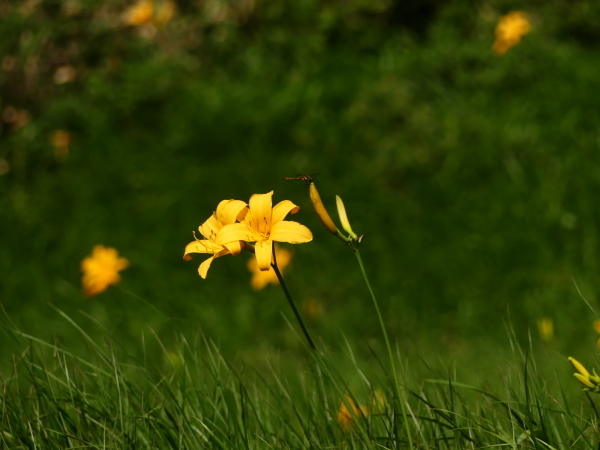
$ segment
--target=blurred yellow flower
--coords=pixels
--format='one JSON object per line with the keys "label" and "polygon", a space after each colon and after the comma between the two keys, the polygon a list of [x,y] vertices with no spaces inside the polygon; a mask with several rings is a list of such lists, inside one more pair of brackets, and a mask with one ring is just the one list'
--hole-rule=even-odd
{"label": "blurred yellow flower", "polygon": [[160,2],[157,7],[154,1],[150,0],[139,0],[139,1],[127,9],[122,15],[122,19],[125,24],[131,26],[143,26],[152,24],[158,27],[162,27],[172,19],[175,11],[175,4],[172,0],[167,0]]}
{"label": "blurred yellow flower", "polygon": [[93,249],[92,255],[84,259],[81,264],[81,268],[83,272],[82,283],[83,289],[85,296],[90,297],[98,294],[107,289],[109,285],[117,284],[121,279],[118,272],[124,270],[130,265],[126,258],[120,258],[116,249],[100,245],[96,245]]}
{"label": "blurred yellow flower", "polygon": [[554,337],[554,330],[553,319],[548,317],[543,317],[537,321],[538,330],[541,337],[543,341],[547,342],[551,342]]}
{"label": "blurred yellow flower", "polygon": [[503,55],[511,48],[519,43],[522,37],[530,32],[532,28],[529,20],[527,14],[521,11],[512,11],[501,18],[496,28],[496,39],[493,46],[494,53],[498,55]]}
{"label": "blurred yellow flower", "polygon": [[346,404],[350,405],[354,413],[357,418],[361,418],[365,416],[369,413],[368,408],[363,406],[357,407],[357,406],[350,396],[346,395],[345,401],[340,401],[340,407],[338,413],[338,419],[344,431],[349,431],[354,426],[355,422],[354,418],[352,414],[348,408]]}
{"label": "blurred yellow flower", "polygon": [[273,191],[266,194],[253,194],[249,201],[249,208],[245,217],[240,223],[234,223],[224,226],[217,235],[215,243],[221,245],[236,241],[255,242],[255,253],[259,270],[268,271],[272,260],[273,241],[286,242],[294,244],[310,242],[312,238],[312,234],[308,228],[296,222],[283,220],[288,213],[296,213],[300,208],[287,199],[272,207],[272,199]]}
{"label": "blurred yellow flower", "polygon": [[[273,269],[270,267],[268,271],[263,271],[259,270],[257,261],[255,257],[252,257],[248,262],[248,268],[252,274],[251,285],[254,290],[262,290],[269,283],[276,285],[280,283]],[[276,245],[276,259],[279,270],[283,273],[284,269],[289,263],[292,257],[292,253],[288,250],[284,249],[278,249]]]}
{"label": "blurred yellow flower", "polygon": [[243,243],[238,240],[226,241],[219,243],[216,240],[219,233],[225,226],[232,224],[237,220],[243,219],[247,212],[246,203],[239,200],[224,200],[219,203],[215,212],[199,227],[199,231],[205,239],[201,240],[197,239],[188,244],[185,249],[183,258],[186,260],[191,260],[190,253],[205,253],[213,255],[201,264],[198,271],[200,276],[205,280],[209,267],[214,259],[230,253],[236,255],[240,253],[243,248]]}
{"label": "blurred yellow flower", "polygon": [[146,25],[151,23],[154,11],[154,2],[150,0],[141,0],[136,3],[127,9],[123,14],[123,20],[127,25],[134,26],[139,26]]}
{"label": "blurred yellow flower", "polygon": [[56,158],[61,159],[65,159],[68,157],[71,140],[71,134],[64,130],[55,130],[50,137],[50,143],[54,148],[54,153]]}
{"label": "blurred yellow flower", "polygon": [[595,322],[594,320],[593,326],[594,330],[598,333],[600,333],[600,320],[596,320]]}

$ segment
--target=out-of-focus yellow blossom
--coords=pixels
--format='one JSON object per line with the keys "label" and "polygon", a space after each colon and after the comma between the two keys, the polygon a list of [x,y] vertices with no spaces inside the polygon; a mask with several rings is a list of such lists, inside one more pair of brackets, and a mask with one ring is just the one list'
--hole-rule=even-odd
{"label": "out-of-focus yellow blossom", "polygon": [[538,330],[541,337],[543,341],[547,342],[551,342],[554,337],[554,328],[553,319],[548,317],[543,317],[537,321]]}
{"label": "out-of-focus yellow blossom", "polygon": [[344,431],[349,431],[355,425],[355,421],[353,416],[349,409],[348,410],[347,403],[351,407],[356,417],[360,419],[369,414],[369,409],[363,406],[358,407],[355,403],[350,396],[346,396],[345,401],[340,401],[340,407],[338,413],[338,420]]}
{"label": "out-of-focus yellow blossom", "polygon": [[197,239],[188,244],[185,249],[183,258],[186,260],[192,260],[190,253],[205,253],[213,255],[202,263],[199,267],[198,271],[200,276],[205,280],[209,267],[214,259],[230,253],[236,255],[240,253],[243,248],[244,244],[238,240],[226,241],[217,242],[217,237],[220,231],[226,226],[232,224],[237,220],[242,220],[248,211],[245,202],[238,200],[224,200],[219,203],[215,212],[199,227],[199,231],[204,238],[203,240]]}
{"label": "out-of-focus yellow blossom", "polygon": [[154,11],[154,2],[150,0],[141,0],[136,3],[127,9],[123,14],[123,20],[127,25],[134,26],[139,26],[146,25],[151,23]]}
{"label": "out-of-focus yellow blossom", "polygon": [[493,51],[498,55],[503,55],[511,48],[519,43],[522,37],[530,32],[532,28],[529,20],[527,14],[522,11],[512,11],[500,19],[496,28],[496,39],[493,46]]}
{"label": "out-of-focus yellow blossom", "polygon": [[50,143],[54,148],[54,153],[56,158],[61,159],[65,159],[68,157],[71,140],[71,134],[64,130],[55,130],[50,137]]}
{"label": "out-of-focus yellow blossom", "polygon": [[175,3],[170,0],[165,0],[157,3],[151,0],[140,0],[125,11],[122,16],[122,20],[126,25],[139,27],[147,25],[154,25],[157,27],[161,27],[167,24],[172,18],[175,12]]}
{"label": "out-of-focus yellow blossom", "polygon": [[269,271],[272,259],[272,250],[274,241],[296,244],[310,242],[312,238],[312,234],[308,228],[296,222],[283,220],[288,213],[295,214],[300,208],[287,199],[272,207],[272,199],[273,191],[265,194],[253,194],[249,201],[249,208],[244,219],[237,223],[224,226],[219,232],[215,241],[217,245],[224,245],[231,242],[238,241],[255,242],[255,253],[259,270]]}
{"label": "out-of-focus yellow blossom", "polygon": [[[260,290],[267,286],[270,283],[276,285],[280,283],[273,269],[270,267],[268,271],[261,271],[258,267],[258,263],[255,257],[252,257],[248,262],[248,268],[252,274],[251,285],[254,290]],[[275,246],[277,266],[282,274],[284,270],[289,263],[292,257],[292,253],[288,250],[284,249],[279,249]]]}
{"label": "out-of-focus yellow blossom", "polygon": [[586,386],[585,390],[590,390],[599,394],[600,390],[600,378],[593,368],[593,375],[578,361],[574,358],[570,357],[568,359],[577,371],[574,375],[580,382]]}
{"label": "out-of-focus yellow blossom", "polygon": [[88,297],[96,295],[104,291],[111,285],[117,284],[121,279],[118,272],[124,270],[130,265],[126,258],[120,258],[116,249],[100,245],[96,245],[93,249],[92,255],[84,259],[81,264],[81,268],[83,272],[82,283],[84,294]]}

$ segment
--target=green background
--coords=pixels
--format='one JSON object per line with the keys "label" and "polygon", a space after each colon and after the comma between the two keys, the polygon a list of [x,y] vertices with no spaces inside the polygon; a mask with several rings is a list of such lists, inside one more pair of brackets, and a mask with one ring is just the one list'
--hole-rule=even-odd
{"label": "green background", "polygon": [[[336,193],[344,199],[354,231],[364,236],[361,252],[392,338],[408,353],[477,360],[500,358],[508,351],[507,328],[511,327],[524,345],[531,338],[537,350],[587,356],[595,351],[594,315],[577,292],[576,283],[592,307],[597,307],[599,266],[600,120],[600,33],[597,23],[600,5],[593,1],[480,2],[431,0],[426,2],[350,1],[180,1],[174,19],[149,38],[119,22],[127,1],[82,1],[76,14],[67,13],[70,2],[46,1],[37,2],[0,2],[0,57],[14,57],[14,68],[0,71],[0,112],[9,107],[29,111],[30,121],[18,130],[4,117],[0,134],[0,157],[10,170],[0,177],[0,300],[8,318],[24,332],[46,339],[56,337],[71,348],[78,348],[80,336],[52,306],[74,318],[94,336],[96,320],[134,352],[142,335],[152,329],[168,344],[180,332],[201,330],[227,353],[258,361],[270,350],[299,351],[302,346],[280,314],[293,318],[281,291],[274,285],[256,293],[250,288],[246,254],[216,260],[204,281],[195,272],[203,257],[186,262],[181,255],[192,234],[224,198],[243,199],[273,190],[275,202],[288,199],[302,207],[294,218],[314,231],[313,242],[297,246],[285,277],[301,309],[311,299],[321,305],[322,313],[306,323],[315,339],[335,348],[346,336],[365,358],[383,350],[376,315],[352,252],[327,233],[313,213],[305,184],[280,178],[311,173],[333,217]],[[81,293],[80,263],[97,243],[116,248],[130,263],[121,283],[90,300]],[[491,53],[498,18],[512,10],[526,10],[534,30],[503,57]],[[49,139],[54,130],[67,130],[73,137],[67,158],[57,157]],[[553,319],[557,336],[549,343],[541,342],[536,323],[545,316]],[[74,67],[77,75],[71,83],[55,84],[54,73],[63,64]]]}

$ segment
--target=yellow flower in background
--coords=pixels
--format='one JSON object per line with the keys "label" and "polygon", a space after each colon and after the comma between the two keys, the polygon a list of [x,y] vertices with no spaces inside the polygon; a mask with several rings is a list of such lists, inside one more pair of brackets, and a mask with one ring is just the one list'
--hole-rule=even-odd
{"label": "yellow flower in background", "polygon": [[354,426],[355,422],[354,418],[352,414],[348,408],[346,404],[350,405],[354,413],[357,418],[361,418],[365,416],[369,413],[368,408],[363,406],[357,407],[357,406],[350,396],[346,396],[346,401],[340,401],[340,407],[338,413],[338,419],[344,431],[349,431]]}
{"label": "yellow flower in background", "polygon": [[541,337],[543,341],[547,342],[551,342],[554,337],[554,328],[553,319],[548,317],[543,317],[537,321],[538,330]]}
{"label": "yellow flower in background", "polygon": [[[248,262],[248,268],[252,274],[251,285],[254,290],[261,290],[270,283],[276,285],[280,283],[273,269],[270,267],[268,271],[261,271],[258,267],[258,263],[255,257],[252,257]],[[279,270],[283,273],[284,269],[289,263],[292,257],[292,253],[288,250],[284,249],[278,249],[276,245],[276,259]]]}
{"label": "yellow flower in background", "polygon": [[118,272],[125,269],[130,265],[126,258],[120,258],[116,249],[100,245],[96,245],[93,249],[92,255],[84,259],[81,264],[81,268],[84,274],[82,278],[82,283],[84,294],[88,297],[96,295],[107,289],[109,285],[117,284],[121,279]]}
{"label": "yellow flower in background", "polygon": [[150,0],[140,0],[129,8],[123,13],[123,20],[127,25],[134,26],[139,26],[146,25],[151,23],[154,11],[154,2]]}
{"label": "yellow flower in background", "polygon": [[200,276],[205,280],[209,267],[214,259],[230,253],[236,255],[240,253],[243,248],[243,243],[238,240],[216,242],[217,236],[224,226],[232,224],[237,220],[242,220],[248,211],[245,202],[238,200],[224,200],[219,203],[215,212],[199,227],[199,231],[205,239],[201,240],[197,239],[188,244],[185,249],[183,258],[186,260],[191,260],[190,253],[205,253],[213,255],[202,263],[199,267],[198,271]]}
{"label": "yellow flower in background", "polygon": [[56,158],[61,159],[66,159],[69,154],[69,150],[71,142],[71,134],[64,130],[55,130],[50,137],[50,142],[54,149],[54,153]]}
{"label": "yellow flower in background", "polygon": [[273,241],[296,244],[310,242],[312,238],[312,234],[308,228],[296,222],[283,220],[288,213],[296,213],[300,208],[287,199],[272,207],[272,199],[273,191],[266,194],[255,194],[250,198],[248,211],[244,219],[237,223],[224,226],[218,233],[215,243],[221,245],[236,241],[255,242],[255,253],[259,270],[269,271],[272,258]]}
{"label": "yellow flower in background", "polygon": [[501,18],[496,28],[496,39],[493,46],[494,53],[498,55],[503,55],[511,48],[519,43],[522,37],[530,32],[532,28],[529,20],[527,14],[521,11],[512,11]]}
{"label": "yellow flower in background", "polygon": [[148,0],[140,0],[125,11],[122,16],[122,20],[126,25],[139,27],[152,24],[158,27],[162,27],[171,20],[175,12],[175,3],[170,0],[159,2],[157,6],[154,1]]}

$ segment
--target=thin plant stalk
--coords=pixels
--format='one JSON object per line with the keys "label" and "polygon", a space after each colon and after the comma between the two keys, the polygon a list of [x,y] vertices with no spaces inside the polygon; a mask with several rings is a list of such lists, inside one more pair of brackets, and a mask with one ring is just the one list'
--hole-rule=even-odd
{"label": "thin plant stalk", "polygon": [[310,336],[298,311],[293,300],[280,271],[277,264],[275,250],[275,246],[273,246],[273,261],[271,265],[277,277],[290,306],[303,332],[306,339],[312,350],[316,350],[316,347]]}
{"label": "thin plant stalk", "polygon": [[387,332],[376,297],[370,283],[367,275],[358,249],[353,249],[357,259],[364,279],[372,299],[378,318],[388,352],[393,375],[395,388],[404,418],[405,427],[409,444],[409,448],[413,448],[413,444],[412,437],[408,423],[408,415],[406,410],[406,406],[404,402],[404,396],[400,386],[399,380],[394,360],[394,356]]}

